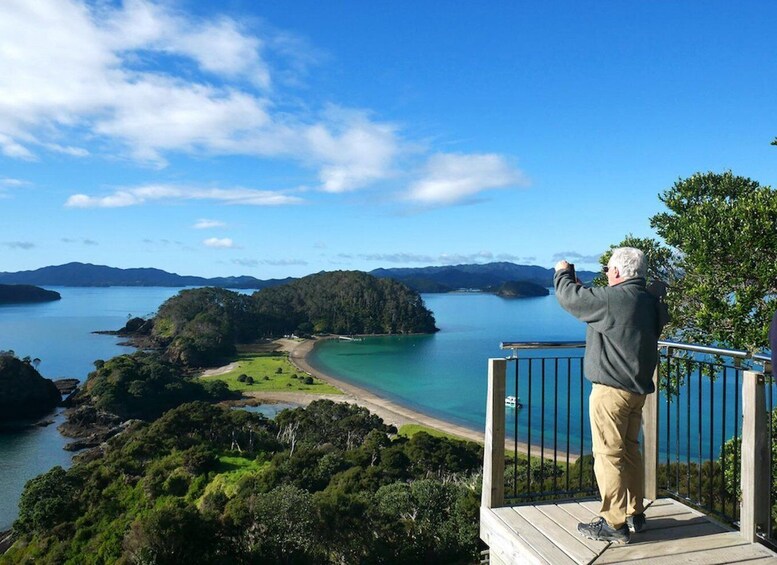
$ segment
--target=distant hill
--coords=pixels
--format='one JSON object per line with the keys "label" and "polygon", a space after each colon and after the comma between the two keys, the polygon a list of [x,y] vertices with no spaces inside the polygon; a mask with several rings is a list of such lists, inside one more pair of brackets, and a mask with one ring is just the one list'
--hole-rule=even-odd
{"label": "distant hill", "polygon": [[43,289],[33,285],[17,284],[12,285],[0,284],[0,304],[11,304],[32,303],[54,301],[61,299],[61,295],[57,292]]}
{"label": "distant hill", "polygon": [[247,276],[207,278],[194,276],[184,276],[153,268],[135,268],[125,269],[75,262],[62,265],[44,267],[39,269],[12,273],[0,271],[0,284],[20,284],[58,286],[96,287],[119,286],[154,286],[165,287],[210,286],[226,288],[239,288],[258,289],[285,284],[294,278],[262,280]]}
{"label": "distant hill", "polygon": [[[148,286],[171,287],[204,286],[239,289],[259,289],[279,286],[298,279],[293,278],[261,280],[250,276],[221,277],[211,278],[179,275],[154,268],[134,268],[126,269],[76,262],[45,267],[34,270],[15,272],[0,272],[0,284],[19,284],[49,286],[97,287],[120,286]],[[553,270],[534,265],[520,265],[508,262],[495,262],[486,264],[467,264],[451,266],[435,266],[416,268],[384,268],[373,270],[369,274],[379,278],[389,278],[403,283],[415,291],[423,293],[441,293],[464,289],[472,289],[490,292],[509,282],[523,282],[548,287],[552,286]],[[584,282],[590,282],[597,273],[577,270],[577,275]]]}
{"label": "distant hill", "polygon": [[[404,283],[418,292],[446,292],[462,289],[474,289],[487,291],[498,288],[505,283],[524,282],[547,287],[552,286],[554,270],[533,265],[520,265],[508,262],[495,262],[484,264],[469,264],[450,266],[411,268],[377,269],[369,273],[380,278],[391,278]],[[595,272],[577,270],[577,276],[584,282],[589,282],[596,276]]]}

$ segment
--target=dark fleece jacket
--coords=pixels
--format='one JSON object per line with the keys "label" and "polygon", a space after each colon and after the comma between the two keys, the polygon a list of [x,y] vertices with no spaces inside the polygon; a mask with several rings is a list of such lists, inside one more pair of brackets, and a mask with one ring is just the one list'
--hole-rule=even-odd
{"label": "dark fleece jacket", "polygon": [[639,278],[630,279],[614,286],[588,288],[575,283],[571,270],[562,270],[555,273],[554,282],[556,296],[562,307],[587,325],[586,334],[585,370],[586,378],[593,382],[625,390],[637,394],[647,394],[655,391],[652,378],[657,361],[657,342],[662,329],[668,318],[665,305],[646,289],[645,279]]}

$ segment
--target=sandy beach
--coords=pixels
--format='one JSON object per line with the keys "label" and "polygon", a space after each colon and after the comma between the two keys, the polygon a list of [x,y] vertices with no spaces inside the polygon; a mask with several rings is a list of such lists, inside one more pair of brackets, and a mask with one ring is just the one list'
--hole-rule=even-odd
{"label": "sandy beach", "polygon": [[343,391],[343,395],[275,392],[263,392],[249,393],[255,399],[306,405],[319,398],[325,398],[341,402],[350,402],[365,407],[371,412],[381,417],[386,423],[394,425],[398,428],[405,424],[420,424],[472,441],[484,443],[484,431],[478,431],[435,418],[399,405],[362,388],[358,387],[315,369],[308,363],[307,357],[318,341],[314,339],[303,340],[279,339],[274,342],[280,350],[288,352],[291,363],[301,371],[319,378]]}

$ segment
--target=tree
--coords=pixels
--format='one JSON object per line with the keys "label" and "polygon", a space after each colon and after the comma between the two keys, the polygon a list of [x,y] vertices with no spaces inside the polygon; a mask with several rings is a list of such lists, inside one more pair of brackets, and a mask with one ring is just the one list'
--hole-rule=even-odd
{"label": "tree", "polygon": [[678,252],[678,275],[669,298],[677,337],[688,342],[707,343],[758,352],[766,347],[768,326],[774,310],[777,291],[777,191],[744,177],[735,176],[730,172],[698,174],[677,182],[659,197],[669,210],[651,217],[650,223],[667,244]]}
{"label": "tree", "polygon": [[19,503],[19,516],[14,525],[14,529],[20,534],[47,533],[53,528],[69,524],[78,513],[77,493],[79,489],[72,479],[62,467],[56,466],[46,473],[33,478],[26,484]]}
{"label": "tree", "polygon": [[[603,253],[599,260],[602,267],[607,265],[614,249],[622,247],[631,247],[639,249],[644,253],[648,264],[647,277],[647,282],[660,281],[669,285],[673,284],[678,276],[678,262],[679,258],[676,252],[652,238],[638,238],[629,233],[619,244],[609,246],[611,248]],[[593,282],[595,286],[607,286],[607,279],[602,270],[595,278]]]}

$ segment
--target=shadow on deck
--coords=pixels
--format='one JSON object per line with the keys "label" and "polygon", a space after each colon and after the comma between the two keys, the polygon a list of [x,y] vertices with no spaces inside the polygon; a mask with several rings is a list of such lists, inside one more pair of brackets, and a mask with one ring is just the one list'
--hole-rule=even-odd
{"label": "shadow on deck", "polygon": [[599,501],[590,499],[561,502],[551,502],[494,508],[481,508],[481,538],[490,546],[490,564],[519,564],[524,563],[549,565],[633,563],[650,564],[719,564],[730,563],[777,564],[777,555],[762,545],[745,541],[739,532],[711,520],[706,516],[673,499],[663,498],[653,502],[646,508],[647,528],[639,534],[633,534],[629,545],[589,540],[577,533],[577,523],[590,521],[598,516]]}

